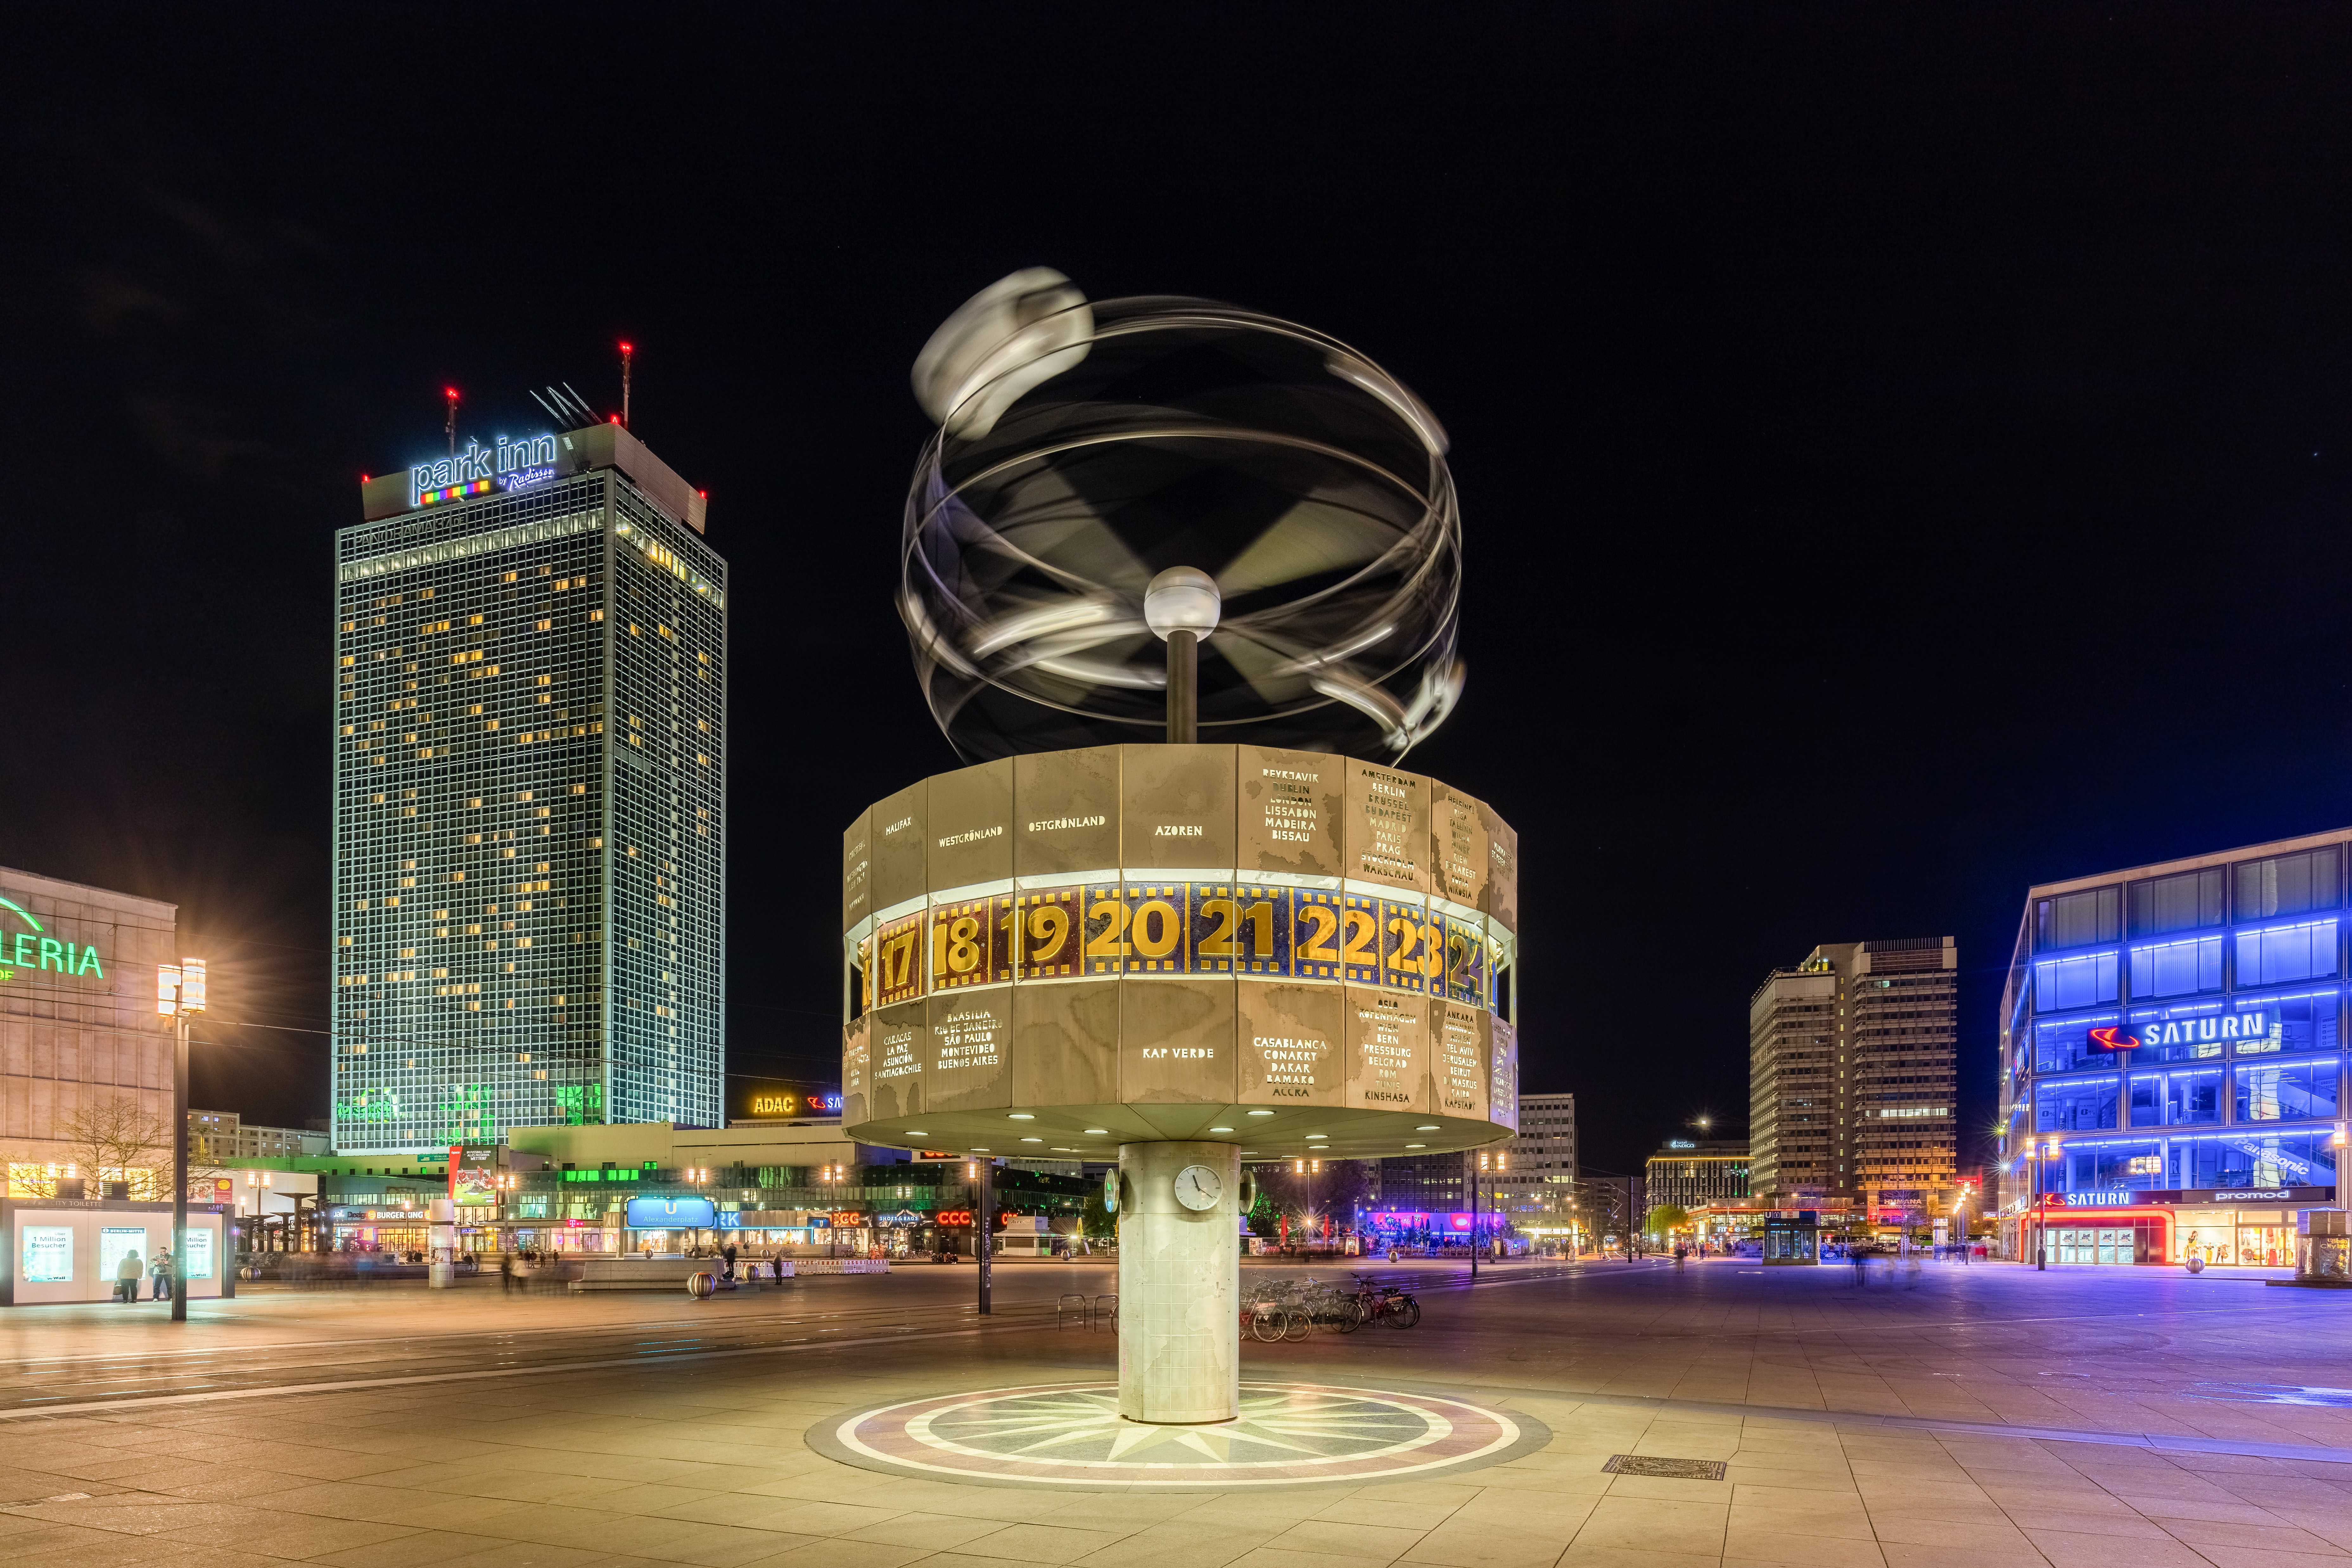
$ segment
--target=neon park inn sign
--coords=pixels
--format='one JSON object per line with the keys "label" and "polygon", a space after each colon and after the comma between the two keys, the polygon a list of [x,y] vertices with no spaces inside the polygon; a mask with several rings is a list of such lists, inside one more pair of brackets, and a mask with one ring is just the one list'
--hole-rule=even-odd
{"label": "neon park inn sign", "polygon": [[2137,1035],[2125,1034],[2119,1026],[2095,1026],[2087,1031],[2089,1041],[2097,1049],[2110,1051],[2237,1039],[2270,1038],[2273,1033],[2270,1011],[2259,1008],[2239,1013],[2145,1024]]}
{"label": "neon park inn sign", "polygon": [[411,506],[428,506],[488,493],[493,488],[505,490],[525,489],[551,480],[556,477],[557,438],[551,433],[512,442],[501,435],[488,449],[470,439],[464,450],[449,457],[411,466],[409,470]]}
{"label": "neon park inn sign", "polygon": [[17,971],[53,972],[70,976],[107,977],[95,947],[58,939],[47,933],[37,918],[15,901],[0,896],[0,983],[16,980]]}

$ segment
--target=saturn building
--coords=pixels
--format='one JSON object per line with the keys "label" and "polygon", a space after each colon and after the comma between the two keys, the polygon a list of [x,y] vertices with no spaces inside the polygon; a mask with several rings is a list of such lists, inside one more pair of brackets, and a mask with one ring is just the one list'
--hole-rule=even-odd
{"label": "saturn building", "polygon": [[2038,885],[2028,891],[2000,1013],[2000,1222],[2006,1255],[2029,1261],[2045,1246],[2051,1265],[2160,1264],[2197,1258],[2218,1267],[2292,1267],[2297,1209],[2335,1203],[2343,1098],[2347,829]]}

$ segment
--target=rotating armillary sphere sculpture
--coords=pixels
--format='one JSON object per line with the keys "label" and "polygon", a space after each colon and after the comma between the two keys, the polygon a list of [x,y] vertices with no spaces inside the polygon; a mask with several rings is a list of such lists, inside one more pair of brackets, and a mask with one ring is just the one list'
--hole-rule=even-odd
{"label": "rotating armillary sphere sculpture", "polygon": [[966,758],[1146,737],[1161,726],[1167,680],[1145,591],[1163,570],[1185,567],[1213,582],[1217,603],[1199,647],[1199,729],[1205,739],[1317,745],[1401,757],[1444,720],[1463,688],[1455,639],[1462,542],[1443,428],[1412,393],[1364,355],[1312,329],[1219,303],[1163,296],[1089,303],[1059,272],[1017,272],[976,297],[942,325],[914,367],[916,395],[940,427],[919,462],[905,509],[900,605],[928,700],[950,741]]}
{"label": "rotating armillary sphere sculpture", "polygon": [[1106,1195],[1119,1215],[1120,1414],[1144,1423],[1226,1422],[1237,1410],[1240,1226],[1250,1161],[1343,1159],[1472,1149],[1516,1129],[1517,836],[1485,803],[1397,763],[1456,700],[1460,534],[1441,429],[1418,398],[1360,354],[1309,329],[1224,306],[1172,298],[1088,303],[1058,272],[1011,276],[957,310],[916,363],[915,390],[940,427],[919,461],[906,515],[900,605],[938,721],[971,763],[877,802],[844,834],[845,1127],[860,1142],[997,1158],[1118,1161]]}

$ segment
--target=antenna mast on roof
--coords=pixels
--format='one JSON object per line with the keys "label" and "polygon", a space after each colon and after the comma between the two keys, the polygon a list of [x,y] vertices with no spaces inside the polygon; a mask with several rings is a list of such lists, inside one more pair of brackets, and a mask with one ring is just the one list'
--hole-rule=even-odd
{"label": "antenna mast on roof", "polygon": [[621,350],[624,400],[621,422],[625,429],[630,426],[631,381],[633,345],[624,341],[618,345]]}
{"label": "antenna mast on roof", "polygon": [[445,433],[447,442],[449,456],[455,457],[455,424],[459,396],[458,389],[445,386],[445,395],[446,401],[446,417],[445,425]]}

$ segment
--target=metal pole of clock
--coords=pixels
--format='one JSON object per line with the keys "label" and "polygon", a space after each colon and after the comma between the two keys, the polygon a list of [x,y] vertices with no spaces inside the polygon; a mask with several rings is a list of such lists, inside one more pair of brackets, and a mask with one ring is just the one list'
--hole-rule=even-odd
{"label": "metal pole of clock", "polygon": [[1470,1257],[1472,1283],[1477,1282],[1479,1270],[1480,1210],[1479,1197],[1480,1173],[1485,1163],[1484,1153],[1480,1152],[1472,1157],[1470,1174],[1470,1194],[1472,1200],[1472,1221]]}
{"label": "metal pole of clock", "polygon": [[1145,615],[1148,627],[1166,641],[1166,740],[1169,744],[1192,744],[1198,742],[1198,641],[1214,630],[1221,614],[1221,595],[1213,577],[1196,569],[1178,565],[1155,575],[1145,593]]}

